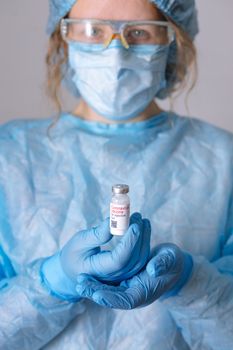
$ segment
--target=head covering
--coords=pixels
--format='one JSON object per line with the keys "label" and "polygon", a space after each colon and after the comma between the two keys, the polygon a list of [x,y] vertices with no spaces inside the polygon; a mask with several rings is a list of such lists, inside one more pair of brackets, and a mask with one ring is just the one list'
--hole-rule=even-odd
{"label": "head covering", "polygon": [[197,11],[195,5],[195,0],[150,0],[150,2],[154,3],[159,10],[163,13],[170,18],[180,27],[193,39],[198,32],[198,28]]}
{"label": "head covering", "polygon": [[[195,0],[147,0],[153,3],[164,14],[172,20],[189,35],[191,39],[195,39],[194,38],[198,32],[197,11],[195,5]],[[51,35],[62,18],[70,11],[73,6],[78,0],[49,0],[49,5],[50,11],[47,28],[47,33]],[[167,66],[168,68],[166,72],[166,86],[155,96],[162,99],[168,96],[170,90],[174,85],[177,81],[177,78],[174,69],[170,69],[176,64],[177,50],[177,46],[175,41],[170,44]],[[70,85],[69,89],[74,93],[74,88],[69,81],[69,72],[65,80],[66,80],[66,85]],[[74,95],[79,96],[78,91]]]}

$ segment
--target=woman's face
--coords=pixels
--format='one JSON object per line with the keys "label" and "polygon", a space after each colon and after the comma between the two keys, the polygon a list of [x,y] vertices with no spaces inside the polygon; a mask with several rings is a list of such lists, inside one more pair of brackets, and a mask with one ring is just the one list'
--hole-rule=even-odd
{"label": "woman's face", "polygon": [[85,19],[85,18],[117,20],[124,20],[128,21],[135,20],[159,20],[163,19],[162,15],[159,12],[154,5],[147,0],[88,0],[78,0],[71,10],[69,16],[70,18]]}

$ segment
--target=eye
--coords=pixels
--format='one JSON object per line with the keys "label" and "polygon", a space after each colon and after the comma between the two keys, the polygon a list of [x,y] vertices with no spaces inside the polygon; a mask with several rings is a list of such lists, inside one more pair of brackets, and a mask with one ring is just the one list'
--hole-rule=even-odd
{"label": "eye", "polygon": [[137,37],[141,38],[139,37],[145,37],[149,34],[146,33],[146,31],[137,29],[133,31],[132,31],[131,35]]}
{"label": "eye", "polygon": [[101,31],[99,28],[91,27],[93,28],[87,28],[87,30],[86,34],[91,37],[95,37],[99,35],[100,35]]}
{"label": "eye", "polygon": [[143,28],[136,27],[132,28],[132,27],[130,28],[126,28],[126,30],[124,32],[124,36],[126,40],[129,44],[146,43],[149,41],[150,37],[150,32],[146,30]]}
{"label": "eye", "polygon": [[143,38],[147,38],[148,37],[148,33],[144,30],[140,29],[133,29],[135,30],[130,30],[127,34],[128,37],[131,37],[137,39]]}

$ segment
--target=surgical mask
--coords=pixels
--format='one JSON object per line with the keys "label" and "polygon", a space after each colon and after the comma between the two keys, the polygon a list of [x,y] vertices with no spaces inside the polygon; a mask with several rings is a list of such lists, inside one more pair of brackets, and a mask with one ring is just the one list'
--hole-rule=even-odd
{"label": "surgical mask", "polygon": [[113,40],[110,46],[104,50],[99,50],[99,45],[74,43],[69,43],[69,64],[73,72],[72,80],[82,97],[94,111],[108,119],[115,120],[127,120],[135,117],[145,110],[155,97],[158,92],[166,86],[165,72],[167,61],[169,45],[139,45],[131,46],[130,49],[125,49],[121,44],[119,40]]}

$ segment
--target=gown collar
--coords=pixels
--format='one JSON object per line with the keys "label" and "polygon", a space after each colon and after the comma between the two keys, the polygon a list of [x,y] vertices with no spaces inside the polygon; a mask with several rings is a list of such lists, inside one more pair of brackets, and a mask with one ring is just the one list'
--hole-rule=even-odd
{"label": "gown collar", "polygon": [[113,124],[109,124],[101,122],[89,121],[85,120],[80,117],[67,112],[61,114],[61,119],[70,123],[74,126],[89,133],[100,135],[112,136],[117,135],[121,135],[135,133],[142,131],[145,131],[145,129],[155,129],[159,131],[172,127],[172,122],[173,116],[171,112],[164,111],[154,116],[153,116],[146,120],[135,122],[129,122]]}

